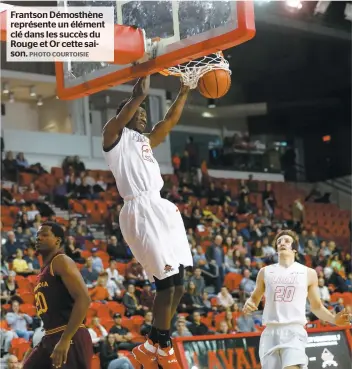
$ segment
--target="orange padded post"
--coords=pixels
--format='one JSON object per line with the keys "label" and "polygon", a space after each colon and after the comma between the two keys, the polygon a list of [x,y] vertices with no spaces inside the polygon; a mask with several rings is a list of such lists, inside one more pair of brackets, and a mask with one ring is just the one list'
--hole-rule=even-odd
{"label": "orange padded post", "polygon": [[132,63],[142,58],[145,52],[145,48],[144,33],[142,29],[117,24],[114,28],[114,64],[124,65]]}

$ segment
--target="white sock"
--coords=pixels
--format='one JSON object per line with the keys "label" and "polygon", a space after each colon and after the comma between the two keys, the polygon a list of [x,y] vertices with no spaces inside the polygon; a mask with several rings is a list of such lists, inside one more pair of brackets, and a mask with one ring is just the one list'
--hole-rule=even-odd
{"label": "white sock", "polygon": [[173,348],[170,349],[168,353],[167,353],[159,347],[158,350],[158,354],[162,356],[165,356],[172,355],[174,352]]}
{"label": "white sock", "polygon": [[157,351],[156,347],[155,347],[148,342],[148,340],[146,340],[145,344],[144,342],[144,347],[149,351],[153,353],[155,353]]}

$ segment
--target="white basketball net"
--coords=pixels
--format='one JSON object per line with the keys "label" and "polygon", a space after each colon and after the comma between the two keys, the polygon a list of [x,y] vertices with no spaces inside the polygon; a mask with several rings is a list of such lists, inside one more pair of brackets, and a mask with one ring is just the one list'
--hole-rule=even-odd
{"label": "white basketball net", "polygon": [[190,87],[190,89],[194,89],[197,87],[199,79],[203,76],[210,71],[215,70],[226,70],[231,76],[231,70],[230,70],[228,61],[223,57],[222,52],[217,52],[217,53],[194,60],[186,63],[171,67],[163,72],[168,75],[179,76],[182,80],[184,84]]}

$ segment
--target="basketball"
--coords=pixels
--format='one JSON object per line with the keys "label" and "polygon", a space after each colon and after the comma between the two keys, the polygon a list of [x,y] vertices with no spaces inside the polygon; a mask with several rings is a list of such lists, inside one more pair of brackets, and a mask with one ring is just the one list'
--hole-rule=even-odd
{"label": "basketball", "polygon": [[221,69],[216,69],[218,70],[213,70],[206,73],[198,82],[198,89],[201,94],[202,95],[207,98],[216,99],[220,98],[225,95],[228,91],[231,85],[231,79],[230,74],[228,71]]}

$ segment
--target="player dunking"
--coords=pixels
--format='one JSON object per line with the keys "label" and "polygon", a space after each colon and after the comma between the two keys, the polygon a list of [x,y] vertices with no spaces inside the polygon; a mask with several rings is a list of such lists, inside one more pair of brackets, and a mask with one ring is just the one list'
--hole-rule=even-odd
{"label": "player dunking", "polygon": [[118,108],[116,114],[105,126],[103,130],[103,150],[106,161],[115,178],[117,187],[124,200],[124,205],[120,214],[120,227],[124,238],[138,261],[142,265],[151,281],[155,281],[156,291],[153,310],[154,320],[152,328],[147,341],[133,350],[136,359],[147,369],[157,369],[159,364],[165,369],[169,368],[176,369],[180,368],[171,345],[170,332],[170,323],[184,292],[183,283],[184,268],[193,265],[192,257],[186,235],[184,224],[178,208],[170,202],[160,197],[160,190],[164,187],[158,163],[153,155],[152,148],[158,146],[166,137],[179,120],[185,104],[189,90],[187,86],[182,86],[176,100],[170,108],[164,119],[155,126],[149,135],[143,135],[147,122],[146,111],[140,106],[145,99],[149,90],[150,76],[144,78],[140,78],[134,87],[131,98],[122,102]]}
{"label": "player dunking", "polygon": [[318,280],[316,271],[294,261],[298,246],[298,237],[293,231],[288,230],[277,233],[274,244],[277,249],[279,259],[278,263],[263,268],[258,272],[256,287],[251,296],[246,302],[243,310],[245,314],[255,311],[265,292],[265,305],[263,315],[263,323],[266,327],[261,336],[259,351],[262,369],[307,369],[308,361],[305,351],[307,340],[307,333],[304,328],[306,321],[305,309],[307,295],[309,300],[312,313],[322,320],[340,326],[349,326],[349,314],[344,310],[335,316],[325,308],[320,299],[318,288]]}
{"label": "player dunking", "polygon": [[78,269],[74,262],[62,252],[61,247],[64,237],[64,232],[61,226],[54,222],[44,222],[38,230],[36,242],[36,249],[43,257],[44,266],[37,278],[37,284],[34,288],[37,313],[44,323],[45,335],[42,340],[32,351],[24,362],[24,369],[50,369],[54,368],[71,369],[90,369],[93,352],[93,347],[89,332],[82,324],[90,304],[90,300],[86,286]]}

